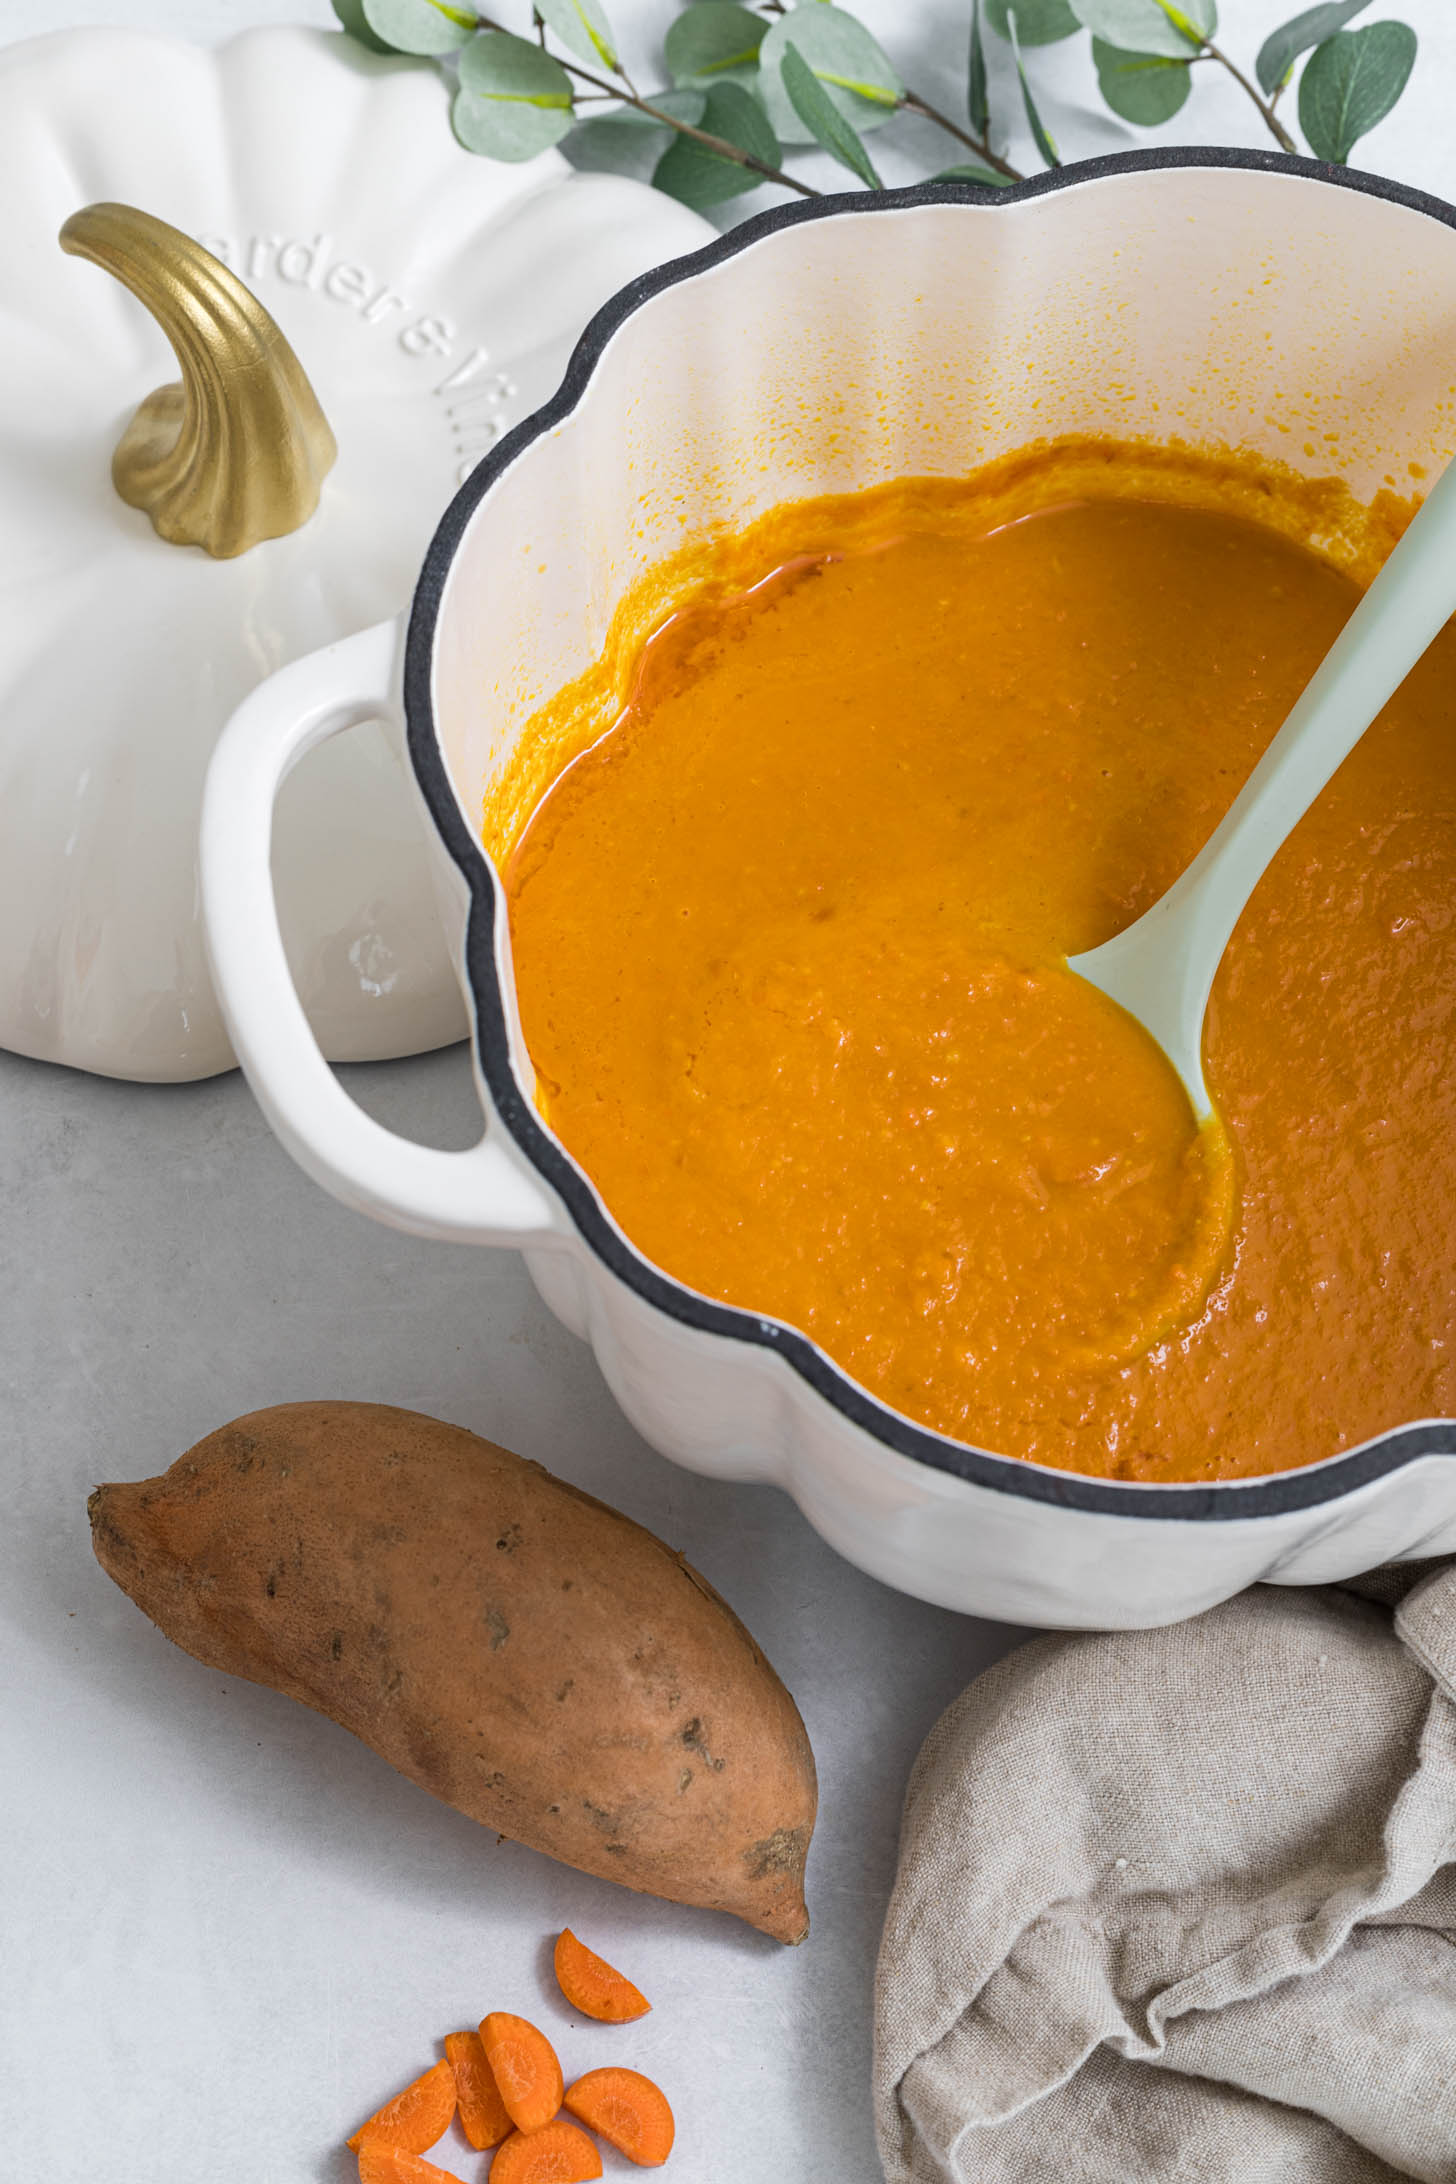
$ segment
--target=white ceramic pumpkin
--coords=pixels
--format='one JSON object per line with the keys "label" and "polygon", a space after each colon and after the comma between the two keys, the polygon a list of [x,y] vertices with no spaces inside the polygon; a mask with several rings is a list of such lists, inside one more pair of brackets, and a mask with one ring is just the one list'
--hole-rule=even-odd
{"label": "white ceramic pumpkin", "polygon": [[[154,1081],[204,1077],[234,1062],[207,971],[197,913],[195,846],[202,781],[217,733],[243,695],[277,667],[400,608],[440,511],[480,454],[551,391],[586,320],[623,282],[711,236],[697,215],[622,177],[576,175],[556,152],[510,167],[472,157],[451,138],[446,87],[432,67],[367,55],[340,35],[281,28],[246,33],[217,50],[126,32],[63,33],[9,49],[0,60],[0,297],[6,321],[0,352],[0,1046],[110,1075]],[[61,254],[56,233],[69,214],[96,198],[130,202],[202,240],[254,290],[295,348],[340,446],[317,512],[302,528],[226,561],[165,542],[112,488],[110,454],[138,402],[178,372],[167,341],[139,303],[98,269]],[[335,1061],[419,1052],[463,1035],[466,1016],[394,730],[383,724],[340,740],[301,765],[280,801],[273,857],[292,969],[324,1050]]]}

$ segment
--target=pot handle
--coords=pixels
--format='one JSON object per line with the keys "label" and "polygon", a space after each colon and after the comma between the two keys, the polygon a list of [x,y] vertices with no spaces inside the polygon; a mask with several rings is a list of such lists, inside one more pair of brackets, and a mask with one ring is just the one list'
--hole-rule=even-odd
{"label": "pot handle", "polygon": [[212,757],[203,794],[199,854],[202,917],[213,979],[235,1051],[267,1121],[299,1164],[344,1203],[407,1232],[441,1239],[503,1245],[545,1244],[563,1235],[552,1196],[497,1129],[462,1153],[423,1147],[388,1130],[365,1113],[339,1083],[318,1045],[289,972],[270,873],[273,808],[281,783],[301,757],[334,734],[381,718],[400,722],[399,667],[404,625],[402,616],[315,652],[271,675],[231,716]]}

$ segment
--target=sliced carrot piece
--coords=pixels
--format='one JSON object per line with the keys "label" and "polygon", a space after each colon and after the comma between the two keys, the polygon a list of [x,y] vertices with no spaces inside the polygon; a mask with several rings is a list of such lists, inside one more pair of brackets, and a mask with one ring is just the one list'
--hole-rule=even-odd
{"label": "sliced carrot piece", "polygon": [[555,1974],[564,1997],[582,2014],[603,2022],[625,2022],[647,2014],[652,2006],[632,1983],[586,1946],[569,1929],[562,1932],[556,1944],[554,1955]]}
{"label": "sliced carrot piece", "polygon": [[359,2184],[462,2184],[459,2178],[405,2150],[381,2140],[367,2141],[359,2149]]}
{"label": "sliced carrot piece", "polygon": [[513,2128],[477,2031],[462,2031],[445,2036],[446,2052],[455,2077],[460,2122],[471,2147],[481,2150],[496,2146]]}
{"label": "sliced carrot piece", "polygon": [[450,2124],[456,2108],[456,2089],[454,2075],[449,2062],[438,2063],[418,2078],[372,2116],[346,2141],[350,2149],[358,2152],[366,2138],[387,2143],[417,2156],[433,2146]]}
{"label": "sliced carrot piece", "polygon": [[602,2175],[601,2157],[590,2139],[574,2125],[559,2119],[537,2131],[512,2133],[494,2155],[490,2172],[490,2184],[586,2184]]}
{"label": "sliced carrot piece", "polygon": [[563,2100],[564,2081],[557,2054],[543,2033],[528,2021],[511,2013],[490,2013],[480,2023],[479,2032],[485,2054],[510,2119],[520,2132],[538,2132],[557,2115]]}
{"label": "sliced carrot piece", "polygon": [[673,2145],[676,2127],[670,2105],[658,2086],[643,2074],[624,2067],[608,2066],[586,2073],[565,2094],[565,2108],[638,2165],[660,2165],[667,2160]]}

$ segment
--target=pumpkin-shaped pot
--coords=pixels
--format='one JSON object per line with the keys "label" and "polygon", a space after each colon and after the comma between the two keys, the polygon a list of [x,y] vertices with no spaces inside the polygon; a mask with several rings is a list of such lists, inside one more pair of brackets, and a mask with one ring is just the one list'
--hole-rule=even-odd
{"label": "pumpkin-shaped pot", "polygon": [[[571,345],[596,307],[627,280],[711,234],[698,216],[630,180],[575,174],[555,152],[512,167],[472,157],[451,138],[447,90],[433,67],[367,55],[339,34],[270,28],[211,50],[141,34],[89,31],[38,39],[0,56],[0,293],[8,306],[0,394],[0,1046],[108,1074],[147,1081],[197,1078],[233,1065],[212,991],[197,916],[195,841],[203,775],[220,726],[247,691],[281,664],[398,609],[440,510],[479,456],[556,385]],[[272,313],[304,368],[339,446],[316,512],[302,527],[226,559],[167,541],[112,487],[111,454],[138,404],[179,372],[162,330],[126,289],[58,250],[57,231],[78,206],[102,198],[138,206],[207,244]],[[324,1051],[336,1061],[416,1052],[461,1036],[466,1020],[394,731],[383,723],[341,739],[302,763],[279,802],[273,854],[290,961]]]}

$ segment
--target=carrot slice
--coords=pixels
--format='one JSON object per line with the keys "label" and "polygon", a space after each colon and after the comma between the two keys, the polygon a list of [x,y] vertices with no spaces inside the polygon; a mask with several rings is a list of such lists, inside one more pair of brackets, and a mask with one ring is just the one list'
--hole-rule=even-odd
{"label": "carrot slice", "polygon": [[397,2146],[379,2140],[367,2141],[359,2149],[359,2184],[462,2184],[458,2177]]}
{"label": "carrot slice", "polygon": [[492,2159],[489,2184],[586,2184],[602,2175],[602,2161],[594,2144],[574,2125],[559,2119],[534,2132],[517,2131],[505,2140]]}
{"label": "carrot slice", "polygon": [[518,2130],[527,2133],[539,2131],[557,2115],[562,2103],[565,2083],[556,2053],[544,2034],[528,2021],[511,2013],[490,2013],[479,2026],[480,2039],[507,2113]]}
{"label": "carrot slice", "polygon": [[372,2116],[346,2141],[351,2150],[358,2151],[366,2139],[385,2142],[416,2156],[433,2146],[450,2124],[456,2108],[456,2089],[454,2075],[449,2062],[438,2063],[419,2077]]}
{"label": "carrot slice", "polygon": [[638,2165],[662,2165],[671,2153],[675,2134],[674,2118],[666,2097],[652,2080],[631,2069],[609,2065],[584,2074],[565,2094],[565,2108]]}
{"label": "carrot slice", "polygon": [[480,2151],[497,2145],[512,2130],[512,2122],[501,2096],[477,2031],[463,2031],[446,2035],[445,2048],[455,2078],[460,2122],[470,2145]]}
{"label": "carrot slice", "polygon": [[599,2021],[618,2022],[633,2020],[649,2012],[651,2006],[638,1989],[612,1966],[588,1948],[569,1929],[562,1932],[556,1944],[554,1955],[555,1974],[564,1997],[581,2013]]}

